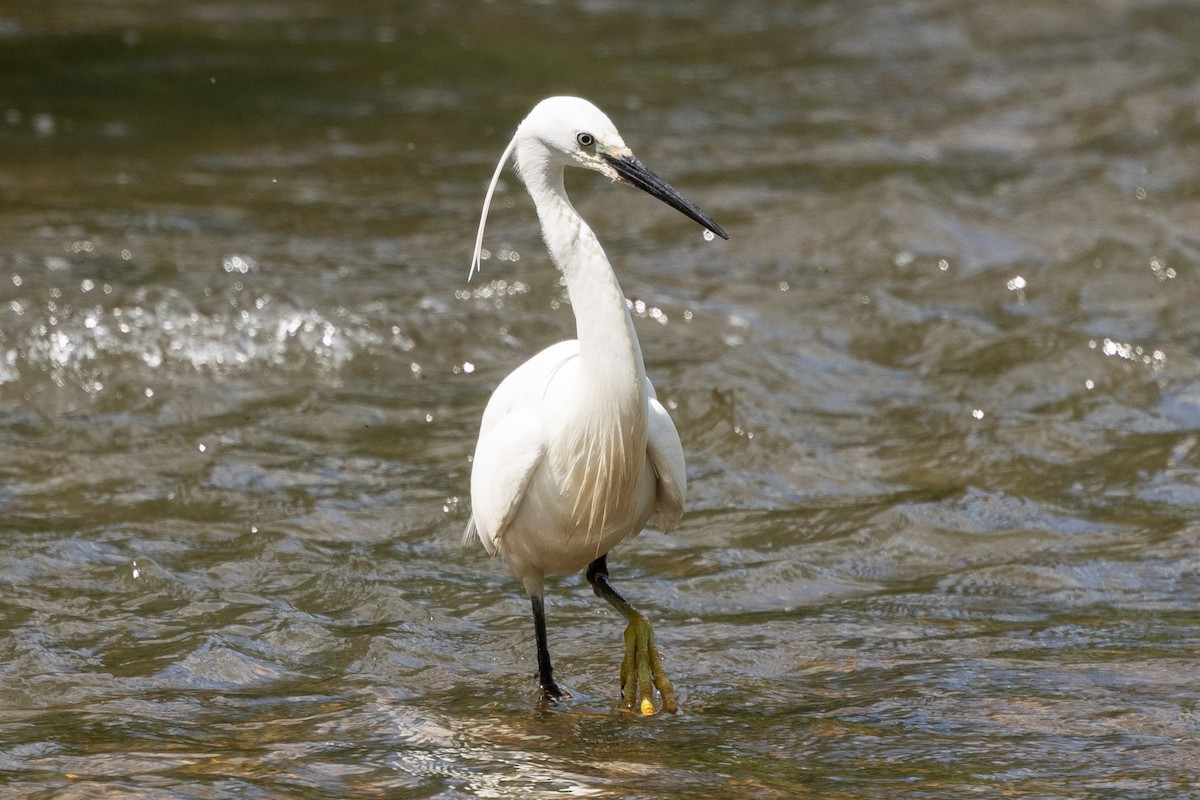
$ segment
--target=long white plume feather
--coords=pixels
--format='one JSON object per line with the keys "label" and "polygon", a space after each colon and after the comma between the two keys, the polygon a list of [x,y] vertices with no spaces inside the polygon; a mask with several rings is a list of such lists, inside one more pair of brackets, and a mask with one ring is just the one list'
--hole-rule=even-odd
{"label": "long white plume feather", "polygon": [[514,149],[517,139],[515,135],[504,151],[495,170],[486,193],[476,240],[473,257],[467,280],[469,282],[475,273],[480,270],[480,266],[483,236],[492,197],[502,171]]}

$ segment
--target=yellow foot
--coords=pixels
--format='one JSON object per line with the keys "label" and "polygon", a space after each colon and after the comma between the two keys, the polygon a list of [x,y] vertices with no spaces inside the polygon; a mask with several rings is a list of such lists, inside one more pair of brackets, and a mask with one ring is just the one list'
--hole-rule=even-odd
{"label": "yellow foot", "polygon": [[676,712],[678,708],[673,687],[662,668],[660,658],[654,643],[652,627],[643,614],[635,613],[630,619],[625,632],[626,653],[621,668],[622,706],[626,709],[647,716],[654,714],[653,694],[656,688],[662,699],[661,712]]}

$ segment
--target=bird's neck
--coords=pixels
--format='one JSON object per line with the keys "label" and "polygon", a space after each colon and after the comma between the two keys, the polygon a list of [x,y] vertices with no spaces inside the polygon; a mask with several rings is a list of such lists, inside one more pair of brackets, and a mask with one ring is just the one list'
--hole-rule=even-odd
{"label": "bird's neck", "polygon": [[645,404],[645,369],[639,343],[625,299],[617,279],[597,238],[569,201],[562,180],[562,172],[559,168],[529,185],[537,210],[544,240],[556,264],[563,274],[575,317],[583,377],[601,400]]}
{"label": "bird's neck", "polygon": [[621,531],[635,511],[643,487],[646,464],[648,390],[642,354],[626,303],[615,275],[595,235],[573,207],[565,192],[561,167],[523,173],[536,206],[544,239],[557,266],[563,273],[576,322],[580,362],[575,397],[561,443],[550,456],[575,499],[572,514],[576,528],[586,531],[587,541],[595,536],[597,549],[614,524]]}

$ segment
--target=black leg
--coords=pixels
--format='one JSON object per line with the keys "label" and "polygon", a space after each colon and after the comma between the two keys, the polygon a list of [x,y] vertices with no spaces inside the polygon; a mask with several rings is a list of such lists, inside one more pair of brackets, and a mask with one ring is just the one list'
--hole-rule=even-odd
{"label": "black leg", "polygon": [[612,586],[608,579],[609,575],[606,560],[607,555],[602,555],[589,565],[586,574],[587,579],[592,586],[595,594],[608,602],[628,620],[638,613],[629,602],[622,597]]}
{"label": "black leg", "polygon": [[539,683],[544,693],[553,698],[561,698],[564,694],[553,678],[551,661],[548,649],[544,604],[543,597],[535,594],[531,599],[535,628],[539,676]]}
{"label": "black leg", "polygon": [[663,670],[649,621],[615,590],[609,581],[605,554],[593,561],[587,569],[586,576],[596,595],[604,599],[623,615],[628,623],[625,633],[626,652],[621,668],[622,703],[625,708],[646,715],[654,713],[652,694],[656,687],[662,697],[662,711],[675,712],[678,708],[673,687]]}

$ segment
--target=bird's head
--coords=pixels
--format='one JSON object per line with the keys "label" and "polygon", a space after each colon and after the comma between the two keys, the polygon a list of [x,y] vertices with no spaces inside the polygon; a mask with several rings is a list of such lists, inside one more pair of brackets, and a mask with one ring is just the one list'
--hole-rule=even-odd
{"label": "bird's head", "polygon": [[634,156],[607,115],[589,101],[577,97],[559,96],[540,101],[520,125],[514,138],[517,166],[523,176],[529,176],[533,170],[545,171],[552,165],[575,166],[599,172],[614,181],[634,186],[664,202],[723,238],[729,238],[719,225]]}
{"label": "bird's head", "polygon": [[544,163],[574,166],[599,172],[615,181],[622,179],[612,165],[612,159],[633,156],[610,119],[595,105],[581,98],[561,96],[548,98],[538,103],[519,126],[516,135],[516,156],[519,170],[524,174]]}
{"label": "bird's head", "polygon": [[610,119],[592,103],[579,97],[559,96],[540,101],[521,123],[501,158],[486,194],[469,278],[479,267],[483,233],[491,198],[501,171],[510,156],[514,156],[517,169],[533,193],[535,185],[549,189],[556,184],[558,192],[562,192],[562,169],[568,165],[599,172],[614,181],[634,186],[655,197],[725,239],[730,238],[717,223],[641,162],[626,145]]}

